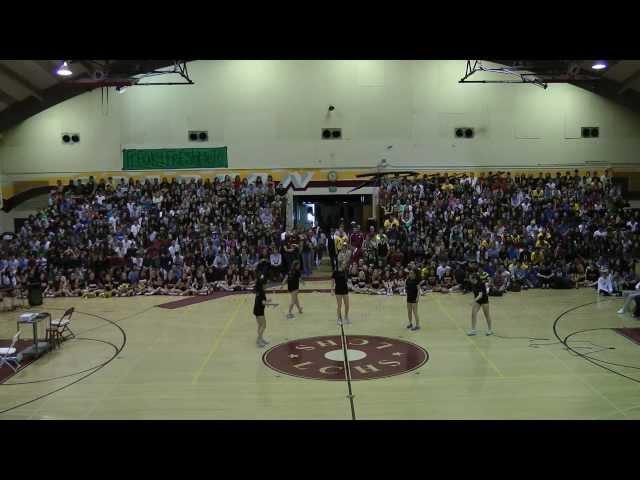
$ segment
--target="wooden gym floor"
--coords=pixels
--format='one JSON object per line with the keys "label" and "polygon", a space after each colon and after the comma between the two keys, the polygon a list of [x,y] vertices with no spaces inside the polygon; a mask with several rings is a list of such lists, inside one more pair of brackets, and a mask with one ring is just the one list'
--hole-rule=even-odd
{"label": "wooden gym floor", "polygon": [[[418,370],[389,378],[352,382],[357,419],[640,419],[640,346],[608,328],[640,326],[630,315],[616,315],[622,299],[597,300],[594,291],[583,289],[566,291],[536,290],[490,299],[496,335],[545,339],[484,337],[484,317],[479,317],[479,336],[471,338],[465,334],[469,326],[471,294],[432,294],[422,297],[419,308],[423,329],[417,332],[406,331],[405,297],[351,295],[352,326],[345,327],[346,335],[372,335],[409,340],[427,349],[430,360]],[[0,419],[351,419],[346,382],[302,379],[274,372],[261,361],[264,350],[255,347],[255,320],[252,315],[253,295],[237,295],[172,310],[154,307],[177,297],[145,297],[105,299],[48,299],[36,309],[58,314],[67,307],[76,306],[72,327],[79,337],[65,342],[60,349],[47,354],[0,385]],[[288,294],[272,295],[281,306],[267,310],[267,337],[272,345],[307,337],[340,334],[335,321],[335,300],[327,293],[310,293],[300,295],[305,312],[292,320],[285,319]],[[593,364],[557,343],[553,328],[555,320],[567,310],[586,304],[561,316],[556,328],[562,338],[578,331],[567,342],[578,353],[625,366],[604,365],[639,382],[632,381]],[[0,313],[0,338],[11,338],[19,311]],[[329,282],[314,282],[313,287],[328,288]],[[31,338],[31,331],[23,328],[23,338]]]}

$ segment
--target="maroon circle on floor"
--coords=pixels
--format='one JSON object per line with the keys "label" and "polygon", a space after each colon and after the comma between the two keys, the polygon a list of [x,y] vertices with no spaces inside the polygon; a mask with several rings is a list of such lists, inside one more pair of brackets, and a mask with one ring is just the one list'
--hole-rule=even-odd
{"label": "maroon circle on floor", "polygon": [[[262,358],[265,365],[280,373],[306,379],[345,381],[345,376],[341,336],[323,336],[299,339],[276,345],[265,352]],[[407,373],[423,366],[429,359],[428,353],[423,347],[407,341],[392,338],[366,335],[347,335],[347,349],[352,380],[373,380]]]}

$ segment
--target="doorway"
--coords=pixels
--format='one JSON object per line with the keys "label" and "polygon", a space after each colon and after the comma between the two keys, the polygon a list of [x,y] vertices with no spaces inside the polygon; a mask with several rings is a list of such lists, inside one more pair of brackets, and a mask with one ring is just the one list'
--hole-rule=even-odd
{"label": "doorway", "polygon": [[332,228],[337,228],[342,220],[348,231],[352,222],[360,225],[361,229],[365,228],[373,214],[372,203],[372,194],[366,195],[298,195],[294,197],[294,227],[300,225],[304,228],[319,227],[323,230],[327,231]]}

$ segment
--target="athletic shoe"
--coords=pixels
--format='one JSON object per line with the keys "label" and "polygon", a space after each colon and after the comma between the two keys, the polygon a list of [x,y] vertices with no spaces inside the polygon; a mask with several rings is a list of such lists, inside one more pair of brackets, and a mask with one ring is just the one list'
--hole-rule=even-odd
{"label": "athletic shoe", "polygon": [[421,327],[417,325],[412,328],[410,329],[413,331],[421,330],[420,329]]}
{"label": "athletic shoe", "polygon": [[337,321],[337,325],[343,325],[343,322],[341,318],[338,318]]}
{"label": "athletic shoe", "polygon": [[270,342],[268,340],[264,339],[263,338],[262,342],[264,345],[268,345]]}
{"label": "athletic shoe", "polygon": [[621,308],[616,312],[619,314],[623,314],[625,313],[623,308]]}
{"label": "athletic shoe", "polygon": [[350,319],[349,318],[345,318],[345,322],[346,324],[351,325],[352,323]]}
{"label": "athletic shoe", "polygon": [[286,316],[287,319],[292,319],[296,317],[292,314],[292,313],[288,313]]}
{"label": "athletic shoe", "polygon": [[303,314],[303,310],[301,308],[299,311],[300,314]]}
{"label": "athletic shoe", "polygon": [[492,330],[487,330],[486,332],[486,336],[490,336],[494,334],[493,333]]}
{"label": "athletic shoe", "polygon": [[408,324],[406,327],[406,328],[411,330],[412,328],[413,330],[413,324]]}
{"label": "athletic shoe", "polygon": [[477,333],[475,329],[470,330],[467,334],[469,336],[475,336]]}

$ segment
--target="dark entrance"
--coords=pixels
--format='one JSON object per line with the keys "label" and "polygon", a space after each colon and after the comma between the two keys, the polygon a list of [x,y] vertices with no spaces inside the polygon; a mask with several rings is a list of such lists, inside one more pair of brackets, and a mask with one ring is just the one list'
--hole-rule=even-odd
{"label": "dark entrance", "polygon": [[318,226],[324,230],[338,227],[342,220],[348,230],[352,220],[363,229],[367,228],[368,219],[372,216],[372,195],[300,195],[294,197],[294,226],[301,225],[305,227]]}

